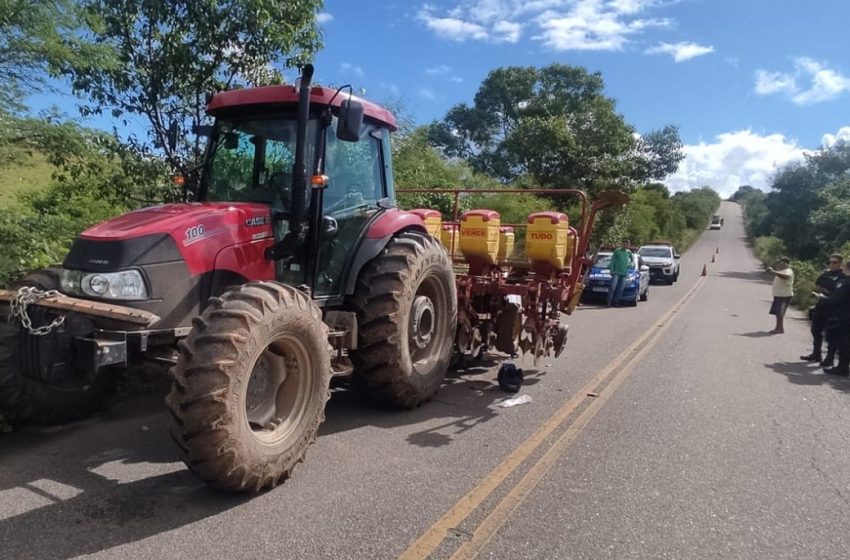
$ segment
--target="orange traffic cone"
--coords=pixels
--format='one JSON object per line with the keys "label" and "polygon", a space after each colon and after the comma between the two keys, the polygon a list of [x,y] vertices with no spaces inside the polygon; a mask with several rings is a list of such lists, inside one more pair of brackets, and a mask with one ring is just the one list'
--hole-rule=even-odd
{"label": "orange traffic cone", "polygon": [[701,276],[707,276],[707,269],[706,265],[704,265],[702,271]]}
{"label": "orange traffic cone", "polygon": [[714,263],[716,262],[715,255],[712,255],[712,259],[711,262]]}
{"label": "orange traffic cone", "polygon": [[719,254],[719,245],[716,249],[716,254]]}

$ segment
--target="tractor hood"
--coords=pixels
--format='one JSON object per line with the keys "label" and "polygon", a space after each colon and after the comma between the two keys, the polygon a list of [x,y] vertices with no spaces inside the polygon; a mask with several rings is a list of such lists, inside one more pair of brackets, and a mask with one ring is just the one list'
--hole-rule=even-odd
{"label": "tractor hood", "polygon": [[179,244],[237,231],[248,226],[245,222],[254,219],[253,223],[258,225],[266,222],[269,215],[269,209],[267,205],[248,203],[187,203],[155,206],[134,211],[98,224],[84,231],[80,236],[85,239],[96,240],[125,240],[152,234],[168,234]]}
{"label": "tractor hood", "polygon": [[66,267],[93,271],[118,270],[132,266],[184,260],[192,276],[214,268],[216,256],[226,247],[248,243],[271,244],[273,235],[268,205],[253,203],[188,203],[155,206],[130,212],[92,227],[82,233],[71,249],[65,263]]}

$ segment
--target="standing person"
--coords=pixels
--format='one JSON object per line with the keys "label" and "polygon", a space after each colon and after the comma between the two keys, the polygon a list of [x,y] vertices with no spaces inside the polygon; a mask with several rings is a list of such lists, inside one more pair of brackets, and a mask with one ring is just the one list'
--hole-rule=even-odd
{"label": "standing person", "polygon": [[817,297],[828,304],[827,337],[834,343],[838,356],[838,365],[834,367],[826,367],[825,371],[830,374],[844,376],[850,375],[850,261],[846,262],[844,276],[836,282],[835,288],[829,296],[818,293]]}
{"label": "standing person", "polygon": [[774,334],[780,334],[784,333],[784,317],[793,296],[794,273],[790,266],[790,259],[787,257],[780,257],[773,267],[768,267],[767,271],[773,274],[774,278],[772,290],[773,300],[769,313],[775,316],[776,320],[776,327],[769,333]]}
{"label": "standing person", "polygon": [[[819,298],[812,310],[812,319],[811,330],[813,341],[813,349],[811,353],[800,357],[803,361],[818,362],[825,366],[831,367],[834,360],[835,348],[831,341],[827,339],[827,350],[826,359],[822,358],[822,349],[824,334],[827,325],[828,311],[828,302],[826,298]],[[842,267],[844,258],[840,255],[834,254],[829,257],[828,268],[816,279],[816,292],[828,296],[832,293],[839,279],[843,277]]]}
{"label": "standing person", "polygon": [[613,305],[618,306],[625,286],[627,276],[632,263],[633,257],[631,251],[627,248],[631,245],[629,240],[623,240],[612,254],[609,269],[612,277],[609,289],[607,304],[609,308]]}

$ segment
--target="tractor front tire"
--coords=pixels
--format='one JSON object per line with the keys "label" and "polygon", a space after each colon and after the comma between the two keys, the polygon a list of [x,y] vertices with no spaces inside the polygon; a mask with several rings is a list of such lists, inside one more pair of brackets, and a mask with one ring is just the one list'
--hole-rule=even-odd
{"label": "tractor front tire", "polygon": [[[43,425],[59,424],[85,417],[102,408],[114,389],[117,381],[114,369],[102,369],[92,378],[72,365],[74,361],[66,356],[56,356],[55,352],[68,351],[69,338],[62,334],[63,326],[44,336],[35,336],[25,332],[18,322],[9,323],[6,317],[0,315],[0,409],[10,415],[12,423]],[[16,290],[22,287],[34,287],[43,291],[58,290],[60,286],[59,271],[56,267],[33,271],[22,279],[11,284],[10,289]],[[32,306],[27,311],[36,325],[49,323],[54,317],[47,309]],[[52,375],[47,379],[41,372],[48,369]]]}
{"label": "tractor front tire", "polygon": [[439,388],[451,360],[457,323],[457,301],[454,274],[449,256],[437,240],[425,234],[406,232],[393,238],[380,255],[368,263],[361,272],[350,306],[358,314],[358,349],[351,353],[356,384],[374,403],[399,408],[413,408],[427,401]]}
{"label": "tractor front tire", "polygon": [[328,332],[320,310],[306,294],[294,288],[274,282],[255,282],[230,289],[219,298],[212,298],[203,314],[194,320],[192,333],[180,344],[180,357],[173,369],[174,382],[166,403],[174,419],[170,432],[183,453],[184,463],[201,479],[212,485],[226,490],[255,492],[274,487],[289,477],[295,466],[304,459],[308,447],[316,439],[330,392],[331,371]]}

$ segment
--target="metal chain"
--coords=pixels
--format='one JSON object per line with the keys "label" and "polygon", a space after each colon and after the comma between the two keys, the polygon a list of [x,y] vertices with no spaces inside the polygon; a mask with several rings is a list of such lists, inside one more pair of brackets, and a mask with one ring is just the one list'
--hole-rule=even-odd
{"label": "metal chain", "polygon": [[21,287],[10,302],[10,314],[8,320],[10,323],[17,319],[23,328],[27,330],[31,335],[38,336],[43,336],[48,334],[63,324],[65,319],[64,315],[60,316],[53,320],[50,324],[39,327],[33,327],[32,322],[27,311],[28,306],[34,304],[44,298],[63,295],[56,290],[43,291],[33,287]]}

